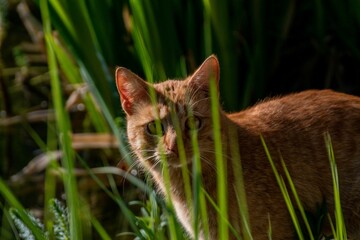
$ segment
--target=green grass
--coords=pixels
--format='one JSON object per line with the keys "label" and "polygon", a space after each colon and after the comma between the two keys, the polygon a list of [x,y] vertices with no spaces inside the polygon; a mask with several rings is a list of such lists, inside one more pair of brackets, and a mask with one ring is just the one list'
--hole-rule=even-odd
{"label": "green grass", "polygon": [[221,134],[221,129],[220,116],[218,95],[218,91],[216,86],[215,79],[212,79],[210,83],[210,90],[211,102],[212,110],[211,108],[212,115],[213,131],[214,145],[217,174],[217,196],[219,208],[218,219],[218,228],[219,238],[225,240],[229,238],[228,232],[228,228],[226,220],[228,219],[227,194],[228,190],[227,181],[227,167],[223,158],[223,150]]}
{"label": "green grass", "polygon": [[[283,170],[286,178],[280,174],[278,169],[277,169],[265,142],[264,138],[261,135],[261,140],[267,156],[286,204],[295,228],[299,239],[317,239],[321,236],[314,236],[313,232],[301,202],[298,195],[294,184],[289,173],[285,163],[281,156],[280,157]],[[342,212],[340,197],[340,192],[338,175],[336,162],[330,135],[329,133],[324,133],[324,142],[328,151],[329,163],[332,175],[335,207],[334,213],[335,221],[335,225],[331,219],[332,213],[328,213],[328,218],[331,224],[333,236],[332,237],[337,240],[347,239],[346,228]],[[297,209],[300,213],[301,220],[304,222],[305,228],[301,228],[299,217],[296,211]],[[291,195],[288,189],[288,185],[290,187]],[[317,225],[313,226],[313,229],[316,229]],[[294,204],[292,199],[296,202]]]}
{"label": "green grass", "polygon": [[261,135],[261,140],[266,153],[268,159],[270,163],[280,189],[284,199],[292,220],[297,234],[299,239],[302,240],[304,239],[304,235],[300,225],[298,217],[296,214],[296,209],[299,209],[301,214],[302,220],[305,222],[306,228],[309,234],[309,239],[314,239],[307,219],[304,212],[303,207],[300,201],[295,188],[285,164],[284,160],[281,157],[281,161],[285,174],[286,174],[286,178],[290,186],[291,191],[296,201],[297,207],[295,207],[284,179],[281,175],[276,167],[263,137]]}
{"label": "green grass", "polygon": [[[199,1],[161,0],[154,2],[143,0],[109,0],[101,2],[91,2],[67,0],[37,0],[38,6],[41,14],[48,60],[51,88],[50,101],[56,116],[56,123],[49,121],[46,128],[47,139],[42,139],[29,124],[23,125],[41,150],[49,153],[59,148],[64,153],[60,164],[52,161],[45,172],[44,220],[45,230],[52,236],[55,222],[51,215],[50,205],[56,194],[58,178],[52,173],[60,171],[60,165],[66,170],[60,175],[65,189],[66,203],[69,213],[69,235],[71,239],[86,239],[91,236],[89,226],[96,230],[101,239],[111,239],[102,223],[91,214],[81,214],[89,207],[80,194],[73,169],[81,165],[121,211],[129,226],[127,231],[139,239],[155,238],[164,239],[186,239],[180,224],[176,220],[171,198],[164,202],[156,197],[151,187],[136,177],[124,174],[127,180],[144,193],[147,199],[141,208],[142,214],[134,212],[115,182],[113,172],[105,168],[110,187],[104,185],[83,158],[75,153],[71,146],[71,134],[79,129],[72,129],[71,116],[65,109],[66,93],[63,87],[66,81],[79,90],[79,85],[85,85],[88,90],[82,97],[86,108],[86,119],[81,130],[115,134],[119,145],[118,151],[128,164],[132,165],[134,161],[127,146],[124,115],[121,110],[114,82],[113,73],[116,65],[124,66],[144,76],[150,83],[171,78],[181,78],[192,72],[206,57],[213,53],[218,55],[221,66],[221,104],[227,110],[238,110],[267,95],[313,87],[327,87],[336,86],[341,90],[350,89],[347,82],[341,83],[337,77],[346,78],[334,69],[344,68],[349,75],[356,71],[347,67],[348,60],[358,65],[360,57],[359,41],[360,9],[357,1],[305,1],[298,3],[292,0],[283,0],[278,8],[262,0],[250,2],[232,0],[222,1],[205,0]],[[245,230],[240,237],[235,226],[230,226],[227,219],[227,174],[223,159],[223,147],[221,143],[216,89],[212,83],[212,108],[216,158],[218,193],[218,202],[214,202],[202,188],[201,167],[196,131],[192,135],[192,142],[195,153],[193,169],[182,167],[187,203],[194,202],[193,223],[196,237],[200,234],[198,226],[200,222],[204,227],[204,235],[208,235],[206,204],[212,204],[218,211],[220,239],[227,240],[232,233],[240,239],[252,239],[242,174],[236,174],[235,185],[240,213],[242,217],[241,228]],[[308,235],[314,240],[310,228],[285,164],[281,165],[286,175],[282,177],[272,163],[273,170],[286,201],[300,239]],[[32,222],[19,200],[12,194],[3,178],[0,182],[0,192],[6,203],[0,205],[3,216],[0,236],[5,236],[6,232],[16,231],[10,218],[10,208],[17,209],[18,218],[22,220],[37,239],[44,239],[44,232]],[[330,137],[326,139],[332,171],[336,211],[333,228],[335,239],[346,239],[346,232],[342,217],[336,165]],[[231,147],[234,173],[242,173],[241,165],[236,165],[241,159],[237,144],[237,136],[233,136]],[[180,160],[185,163],[184,144],[179,137]],[[8,150],[6,140],[0,140],[1,158]],[[166,184],[169,189],[169,176],[164,158]],[[30,161],[28,154],[16,155],[14,150],[14,156]],[[356,78],[353,84],[355,90],[360,88]],[[300,228],[299,221],[305,221],[305,230]],[[300,211],[300,220],[295,213],[294,207]],[[1,173],[6,167],[5,161],[0,167]],[[298,81],[296,74],[301,76],[306,80]],[[4,109],[4,101],[0,101],[0,110]],[[290,199],[290,195],[296,200],[293,204]],[[268,157],[271,163],[271,153],[267,152]],[[289,79],[295,84],[289,86]],[[192,174],[193,184],[189,181]],[[127,13],[131,17],[123,18]]]}
{"label": "green grass", "polygon": [[67,198],[67,205],[71,213],[69,216],[70,234],[70,238],[77,239],[83,239],[83,226],[80,215],[80,210],[81,210],[77,187],[76,180],[74,174],[74,165],[75,155],[71,145],[71,130],[69,117],[65,112],[61,86],[55,53],[52,46],[54,45],[51,30],[51,25],[49,13],[48,2],[45,0],[39,2],[42,15],[48,58],[49,70],[52,89],[52,98],[56,115],[57,129],[59,136],[59,140],[63,154],[62,163],[66,171],[63,181]]}
{"label": "green grass", "polygon": [[248,240],[253,239],[251,232],[251,227],[249,219],[249,214],[247,204],[247,200],[246,196],[245,185],[243,175],[243,171],[242,167],[239,147],[238,140],[239,136],[237,135],[237,131],[234,131],[234,129],[229,128],[228,135],[231,140],[230,142],[231,160],[230,162],[232,165],[234,180],[234,188],[239,209],[239,216],[241,216],[240,227],[242,235],[241,234],[241,239]]}
{"label": "green grass", "polygon": [[[339,181],[336,162],[335,157],[334,150],[333,150],[331,137],[329,133],[325,133],[324,137],[328,153],[332,176],[333,182],[334,199],[335,205],[335,210],[334,214],[335,218],[335,223],[332,223],[332,227],[334,238],[335,239],[339,240],[348,239],[347,236],[346,227],[344,223],[343,213],[342,212],[340,194]],[[331,222],[330,214],[332,213],[329,213],[329,217],[330,221]]]}

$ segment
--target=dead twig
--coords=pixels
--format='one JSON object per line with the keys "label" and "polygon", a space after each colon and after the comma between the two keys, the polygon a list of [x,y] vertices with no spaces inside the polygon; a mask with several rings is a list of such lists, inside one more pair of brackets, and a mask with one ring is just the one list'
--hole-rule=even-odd
{"label": "dead twig", "polygon": [[[111,148],[109,147],[117,148],[117,143],[116,139],[113,135],[109,134],[100,134],[89,133],[85,134],[72,134],[72,147],[76,150],[90,149],[94,148],[99,149],[99,148],[106,149]],[[55,151],[43,153],[37,156],[33,159],[18,173],[12,176],[10,179],[11,182],[16,182],[28,177],[36,175],[44,171],[52,160],[57,160],[61,159],[62,155],[62,151]],[[79,175],[84,174],[84,171],[77,169],[75,174]],[[113,168],[111,174],[117,174]],[[105,169],[109,170],[111,168],[100,168]]]}
{"label": "dead twig", "polygon": [[72,137],[72,146],[75,150],[88,149],[102,149],[117,148],[118,144],[117,140],[115,136],[111,134],[105,134],[85,133],[82,133],[78,134],[73,134]]}
{"label": "dead twig", "polygon": [[22,123],[24,121],[31,123],[34,122],[53,121],[55,120],[55,118],[54,111],[50,109],[46,110],[37,110],[23,115],[19,115],[11,117],[0,118],[0,127],[7,127],[18,124]]}
{"label": "dead twig", "polygon": [[39,44],[44,50],[44,40],[41,23],[32,15],[26,2],[25,1],[21,1],[18,5],[17,7],[17,11],[24,24],[24,25],[28,32],[33,42]]}

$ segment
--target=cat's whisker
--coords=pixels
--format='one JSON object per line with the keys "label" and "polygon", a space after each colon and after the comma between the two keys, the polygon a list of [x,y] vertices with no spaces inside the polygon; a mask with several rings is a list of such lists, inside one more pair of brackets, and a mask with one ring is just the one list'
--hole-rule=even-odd
{"label": "cat's whisker", "polygon": [[[124,159],[130,158],[131,159],[136,159],[136,153],[133,151],[127,151],[126,154],[125,154],[121,157]],[[131,146],[128,142],[126,145],[126,149],[131,149]],[[117,166],[118,168],[120,163],[120,161]]]}
{"label": "cat's whisker", "polygon": [[144,162],[151,160],[158,159],[157,156],[157,155],[155,152],[153,155],[145,156],[147,157],[142,157],[142,161],[146,161]]}
{"label": "cat's whisker", "polygon": [[[129,158],[133,160],[131,164],[127,168],[124,176],[122,182],[123,188],[124,190],[125,182],[127,179],[128,174],[131,174],[131,170],[137,165],[139,165],[139,162],[136,160],[135,160],[137,157],[135,152],[133,151],[129,151],[124,155],[122,156],[122,160],[123,159]],[[121,160],[116,166],[116,167],[120,168]],[[130,148],[131,147],[129,143],[127,143],[126,146],[128,148]]]}
{"label": "cat's whisker", "polygon": [[214,162],[213,162],[209,159],[205,157],[201,156],[200,157],[201,161],[203,164],[204,165],[206,164],[208,166],[213,170],[216,171],[216,167],[214,166]]}
{"label": "cat's whisker", "polygon": [[203,101],[207,101],[211,98],[209,97],[201,99],[200,99],[196,101],[192,102],[194,101],[191,101],[190,108],[190,109],[194,109],[194,106],[199,104],[199,103]]}
{"label": "cat's whisker", "polygon": [[140,162],[138,161],[134,161],[128,168],[126,172],[122,181],[123,189],[125,189],[125,181],[127,180],[128,176],[129,175],[133,175],[132,172],[132,170],[136,167],[140,165]]}
{"label": "cat's whisker", "polygon": [[[137,155],[134,151],[130,151],[122,158],[129,157],[134,160],[127,168],[123,181],[123,186],[125,183],[126,178],[127,180],[127,175],[129,174],[133,174],[130,172],[135,168],[139,168],[137,167],[142,165],[140,163],[137,159],[136,161]],[[117,166],[118,167],[121,167],[119,166],[120,162],[119,162]]]}
{"label": "cat's whisker", "polygon": [[[212,150],[210,150],[206,149],[208,148],[201,148],[201,153],[210,153],[214,155],[215,157],[216,151]],[[226,153],[224,153],[223,152],[222,157],[228,159],[229,161],[232,157],[232,156]]]}
{"label": "cat's whisker", "polygon": [[159,163],[161,166],[162,161],[159,159],[155,159],[155,162],[154,160],[153,164],[149,170],[151,171],[149,172],[153,171],[157,171],[154,169],[158,168]]}
{"label": "cat's whisker", "polygon": [[202,89],[199,87],[193,87],[195,88],[190,88],[189,95],[190,95],[190,99],[195,98],[198,94],[198,92]]}

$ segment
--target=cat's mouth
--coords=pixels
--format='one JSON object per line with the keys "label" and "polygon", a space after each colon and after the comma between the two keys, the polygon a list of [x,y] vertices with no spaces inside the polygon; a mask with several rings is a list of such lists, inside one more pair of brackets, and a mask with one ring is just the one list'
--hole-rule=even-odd
{"label": "cat's mouth", "polygon": [[160,165],[164,166],[167,165],[168,167],[175,168],[180,168],[185,165],[189,165],[190,163],[189,158],[186,156],[179,156],[176,152],[168,151],[162,154],[157,154],[156,158],[151,160],[152,165],[157,168],[158,167],[154,165]]}

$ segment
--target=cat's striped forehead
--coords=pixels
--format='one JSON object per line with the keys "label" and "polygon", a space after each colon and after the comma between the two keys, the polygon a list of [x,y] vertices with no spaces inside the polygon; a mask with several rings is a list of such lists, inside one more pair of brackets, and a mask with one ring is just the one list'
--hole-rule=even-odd
{"label": "cat's striped forehead", "polygon": [[[154,88],[156,89],[158,93],[160,93],[158,97],[161,98],[158,100],[169,100],[172,102],[176,103],[177,102],[181,102],[183,105],[186,101],[186,98],[190,91],[188,81],[186,80],[168,80],[162,83],[154,84]],[[165,99],[160,99],[163,98]]]}
{"label": "cat's striped forehead", "polygon": [[191,91],[187,80],[167,80],[167,81],[160,83],[154,84],[154,87],[158,94],[158,101],[161,102],[168,102],[177,103],[182,105],[188,103],[189,99],[189,95]]}
{"label": "cat's striped forehead", "polygon": [[141,105],[138,111],[145,122],[151,121],[155,118],[159,117],[161,119],[165,118],[170,117],[172,112],[176,113],[177,117],[187,117],[190,112],[199,116],[206,116],[209,112],[209,99],[206,93],[190,82],[188,78],[184,80],[169,80],[159,83],[152,85],[156,93],[156,106],[150,101],[145,105]]}
{"label": "cat's striped forehead", "polygon": [[154,87],[158,93],[157,100],[159,104],[158,106],[160,113],[161,118],[161,112],[165,112],[169,113],[172,109],[179,116],[187,115],[188,110],[187,107],[189,104],[189,94],[191,90],[189,88],[188,81],[184,80],[168,80],[161,83],[155,84]]}

